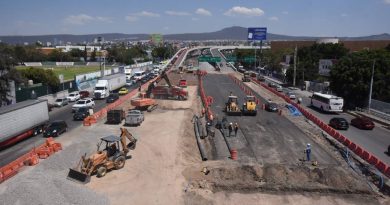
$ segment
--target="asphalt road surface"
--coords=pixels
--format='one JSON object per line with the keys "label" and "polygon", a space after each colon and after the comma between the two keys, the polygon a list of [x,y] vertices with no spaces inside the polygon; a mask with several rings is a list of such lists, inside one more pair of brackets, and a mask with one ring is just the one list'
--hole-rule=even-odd
{"label": "asphalt road surface", "polygon": [[[322,148],[316,145],[314,141],[287,119],[281,116],[276,113],[272,113],[259,109],[257,116],[227,116],[228,122],[238,122],[240,129],[237,136],[228,137],[228,141],[233,148],[237,149],[239,160],[254,160],[261,164],[266,163],[297,164],[304,156],[304,150],[307,143],[312,144],[312,159],[317,161],[321,164],[337,164],[336,160]],[[211,107],[215,117],[221,119],[225,114],[223,110],[229,94],[231,92],[238,97],[240,106],[244,102],[245,95],[240,89],[228,76],[221,74],[209,74],[204,77],[204,84],[206,95],[213,97],[214,101]],[[218,150],[226,150],[226,148],[221,148],[222,143],[217,142],[215,145],[217,155],[223,155],[222,153],[218,154]],[[220,141],[224,139],[214,139]]]}
{"label": "asphalt road surface", "polygon": [[[357,144],[376,156],[381,160],[390,166],[390,156],[386,153],[387,149],[390,144],[390,130],[386,129],[381,125],[375,122],[376,126],[373,130],[362,130],[352,126],[350,126],[348,130],[339,130],[339,132],[353,142]],[[330,119],[336,117],[340,117],[344,118],[349,122],[355,117],[347,113],[324,113],[319,110],[315,108],[311,107],[310,103],[311,99],[308,97],[308,93],[304,93],[298,90],[291,90],[287,88],[284,88],[284,92],[288,92],[290,91],[296,93],[296,97],[301,97],[303,101],[302,104],[307,107],[305,108],[309,111],[314,115],[320,119],[325,123],[329,123]]]}

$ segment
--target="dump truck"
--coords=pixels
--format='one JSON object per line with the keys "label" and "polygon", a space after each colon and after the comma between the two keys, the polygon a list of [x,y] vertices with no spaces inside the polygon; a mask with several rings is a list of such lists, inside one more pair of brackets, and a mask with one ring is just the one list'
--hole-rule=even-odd
{"label": "dump truck", "polygon": [[246,99],[242,107],[242,114],[245,115],[251,115],[256,116],[257,114],[257,106],[255,101],[255,97],[253,96],[246,96]]}
{"label": "dump truck", "polygon": [[225,111],[227,115],[240,115],[242,114],[238,104],[238,100],[237,96],[231,95],[228,97],[228,101],[225,106]]}
{"label": "dump truck", "polygon": [[10,146],[26,138],[37,135],[43,132],[44,127],[48,123],[49,119],[49,115],[48,106],[47,100],[28,100],[22,102],[10,105],[4,107],[0,107],[0,149]]}
{"label": "dump truck", "polygon": [[[118,170],[124,167],[126,160],[131,157],[128,154],[130,150],[134,150],[136,146],[137,138],[130,133],[126,128],[120,128],[121,132],[120,136],[111,135],[104,137],[102,137],[100,142],[98,145],[97,151],[88,157],[86,155],[82,156],[78,164],[75,168],[70,168],[67,179],[85,184],[90,181],[90,177],[94,174],[98,177],[104,177],[109,170],[113,169]],[[130,141],[127,145],[126,137]]]}
{"label": "dump truck", "polygon": [[94,98],[97,99],[103,99],[109,96],[109,94],[115,90],[117,90],[122,87],[126,85],[126,74],[120,73],[112,75],[111,75],[100,78],[95,86],[94,93]]}

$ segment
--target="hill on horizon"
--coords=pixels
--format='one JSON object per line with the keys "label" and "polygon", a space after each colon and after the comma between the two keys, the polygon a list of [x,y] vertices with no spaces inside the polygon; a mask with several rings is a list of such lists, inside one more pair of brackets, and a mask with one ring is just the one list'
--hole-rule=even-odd
{"label": "hill on horizon", "polygon": [[[134,34],[112,33],[104,33],[102,34],[93,34],[77,35],[67,34],[45,35],[8,36],[0,36],[0,41],[11,44],[23,44],[24,42],[33,43],[40,41],[44,43],[57,41],[68,42],[72,42],[72,44],[87,42],[92,42],[96,37],[103,37],[107,41],[120,41],[143,40],[150,40],[150,34]],[[214,32],[200,33],[171,34],[163,35],[164,40],[192,40],[196,41],[207,40],[247,40],[247,28],[237,26],[233,26],[219,30]],[[326,37],[295,36],[267,33],[267,41],[284,40],[315,40],[324,38],[328,38]],[[359,41],[368,40],[390,40],[390,34],[385,33],[383,34],[357,37],[335,37],[344,40],[355,40]],[[336,38],[334,37],[328,37],[330,38]]]}

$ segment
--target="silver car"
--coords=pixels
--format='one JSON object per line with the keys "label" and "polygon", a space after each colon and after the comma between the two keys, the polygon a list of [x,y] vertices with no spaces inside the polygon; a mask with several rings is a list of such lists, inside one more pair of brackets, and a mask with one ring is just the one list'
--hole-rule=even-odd
{"label": "silver car", "polygon": [[54,106],[59,107],[61,107],[69,104],[69,102],[67,98],[57,98],[54,103]]}

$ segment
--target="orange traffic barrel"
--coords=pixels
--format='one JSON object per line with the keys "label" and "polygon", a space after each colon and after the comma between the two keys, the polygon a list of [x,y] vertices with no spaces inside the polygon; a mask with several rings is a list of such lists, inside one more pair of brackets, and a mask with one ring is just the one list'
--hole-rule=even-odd
{"label": "orange traffic barrel", "polygon": [[237,150],[233,149],[232,149],[230,153],[231,155],[231,159],[233,160],[237,160]]}

